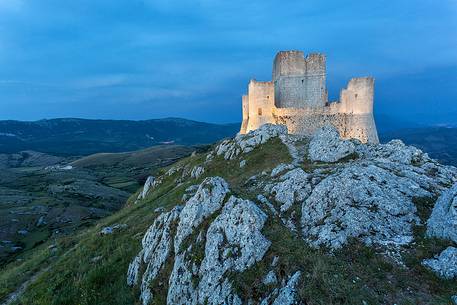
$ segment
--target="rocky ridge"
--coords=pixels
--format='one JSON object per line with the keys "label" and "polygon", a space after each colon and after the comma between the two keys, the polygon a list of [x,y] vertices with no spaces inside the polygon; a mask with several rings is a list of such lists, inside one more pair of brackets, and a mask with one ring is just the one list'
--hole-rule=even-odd
{"label": "rocky ridge", "polygon": [[[265,226],[278,221],[282,228],[297,238],[305,245],[331,255],[355,241],[375,249],[377,254],[400,268],[408,268],[403,260],[403,253],[418,242],[415,228],[427,225],[427,236],[443,238],[456,244],[457,228],[457,168],[443,166],[415,147],[407,146],[397,140],[384,144],[372,145],[353,140],[343,140],[332,126],[327,126],[318,131],[311,139],[290,135],[284,126],[267,124],[254,131],[220,143],[196,164],[178,164],[156,180],[157,184],[146,184],[145,198],[168,177],[175,177],[174,184],[178,187],[188,182],[191,186],[186,188],[182,202],[158,216],[143,238],[142,249],[132,261],[128,269],[127,283],[132,286],[139,285],[141,302],[145,305],[150,304],[155,297],[152,289],[165,269],[170,270],[166,275],[166,304],[303,304],[298,288],[308,277],[305,266],[300,266],[286,274],[277,274],[276,257],[270,263],[269,258],[275,245],[265,234]],[[275,164],[270,168],[254,168],[249,155],[275,139],[287,147],[291,162]],[[456,275],[457,256],[454,247],[450,247],[421,263],[441,277],[453,280]],[[263,287],[255,297],[240,294],[235,279],[257,268],[260,263],[267,267],[262,277]],[[241,181],[212,175],[216,162],[236,162],[239,172],[252,171],[253,175]],[[422,201],[428,198],[439,198],[432,211],[424,217]],[[236,178],[244,177],[239,173]]]}

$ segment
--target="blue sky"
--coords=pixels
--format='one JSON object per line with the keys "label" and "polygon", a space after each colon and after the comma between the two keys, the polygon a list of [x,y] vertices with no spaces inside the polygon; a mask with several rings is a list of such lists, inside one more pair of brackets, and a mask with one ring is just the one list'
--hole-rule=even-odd
{"label": "blue sky", "polygon": [[235,122],[241,119],[241,98],[249,79],[267,80],[271,79],[271,66],[274,55],[278,50],[299,49],[309,52],[319,51],[327,54],[329,94],[335,100],[339,91],[351,77],[371,75],[376,79],[375,111],[379,114],[387,114],[408,121],[440,123],[457,121],[457,0],[336,1],[298,0],[279,1],[235,0],[228,1],[206,0],[159,1],[145,0],[73,0],[0,0],[0,119],[30,120],[59,117],[107,118],[120,119],[144,119],[174,116],[212,122]]}

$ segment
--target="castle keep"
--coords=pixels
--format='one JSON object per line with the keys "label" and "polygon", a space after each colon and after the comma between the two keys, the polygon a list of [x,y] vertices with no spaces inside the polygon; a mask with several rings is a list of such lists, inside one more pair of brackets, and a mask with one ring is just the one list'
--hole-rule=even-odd
{"label": "castle keep", "polygon": [[281,51],[276,56],[273,63],[272,81],[266,82],[250,81],[248,87],[248,93],[242,97],[242,107],[243,119],[240,133],[244,134],[259,127],[265,123],[282,124],[287,126],[289,133],[296,134],[312,135],[315,130],[325,125],[330,124],[336,127],[343,138],[353,138],[358,139],[364,143],[378,143],[379,141],[373,115],[373,105],[374,79],[370,77],[354,78],[350,80],[346,88],[341,91],[339,101],[329,103],[326,86],[326,59],[324,54],[310,54],[305,57],[302,51]]}

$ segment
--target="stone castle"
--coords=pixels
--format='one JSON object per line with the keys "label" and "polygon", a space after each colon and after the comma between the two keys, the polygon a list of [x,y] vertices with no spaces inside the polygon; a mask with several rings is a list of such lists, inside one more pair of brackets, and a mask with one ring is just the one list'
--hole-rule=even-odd
{"label": "stone castle", "polygon": [[251,80],[248,86],[248,94],[242,96],[242,107],[243,119],[240,133],[243,134],[256,129],[265,123],[282,124],[287,126],[289,133],[311,135],[317,129],[325,125],[330,124],[336,127],[343,138],[355,138],[364,143],[379,143],[378,137],[373,115],[373,105],[374,79],[370,77],[354,78],[350,80],[347,87],[341,91],[339,102],[329,102],[326,86],[326,59],[324,54],[310,54],[305,57],[303,51],[282,51],[276,54],[273,65],[272,81],[262,82]]}

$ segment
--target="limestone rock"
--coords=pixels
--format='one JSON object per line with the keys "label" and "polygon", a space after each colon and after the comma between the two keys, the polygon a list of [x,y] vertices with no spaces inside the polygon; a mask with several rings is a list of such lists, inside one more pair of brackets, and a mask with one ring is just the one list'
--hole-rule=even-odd
{"label": "limestone rock", "polygon": [[448,279],[452,279],[457,277],[457,248],[453,247],[449,247],[443,251],[438,257],[431,259],[427,259],[422,262],[423,265],[429,268],[442,278]]}
{"label": "limestone rock", "polygon": [[215,150],[216,155],[223,155],[225,160],[229,160],[233,159],[242,153],[248,153],[261,144],[265,143],[272,138],[287,134],[287,128],[282,125],[266,124],[257,129],[252,131],[247,134],[239,134],[233,139],[229,140],[225,140],[218,145]]}
{"label": "limestone rock", "polygon": [[111,226],[105,227],[100,231],[100,234],[105,235],[113,234],[116,231],[121,230],[127,228],[127,224],[116,224]]}
{"label": "limestone rock", "polygon": [[150,289],[150,284],[156,277],[163,266],[172,249],[172,239],[171,232],[172,226],[177,222],[181,209],[179,205],[168,213],[164,213],[157,217],[152,226],[147,231],[142,241],[143,248],[130,265],[128,271],[128,284],[132,285],[136,283],[139,278],[139,271],[142,263],[146,264],[146,270],[142,276],[141,287],[141,295],[140,297],[144,305],[149,304],[152,297],[152,293]]}
{"label": "limestone rock", "polygon": [[386,144],[370,145],[357,145],[357,153],[358,153],[366,158],[375,159],[405,164],[409,165],[414,164],[418,165],[431,159],[424,153],[419,149],[413,146],[407,146],[400,140],[392,140]]}
{"label": "limestone rock", "polygon": [[161,180],[156,178],[152,176],[149,176],[146,181],[143,188],[142,192],[139,194],[138,199],[139,200],[146,198],[149,192],[159,184],[161,183]]}
{"label": "limestone rock", "polygon": [[266,285],[272,285],[277,283],[277,279],[276,275],[274,271],[270,271],[265,277],[262,282]]}
{"label": "limestone rock", "polygon": [[223,202],[229,190],[227,182],[223,179],[219,177],[207,177],[200,185],[194,196],[187,201],[180,215],[177,230],[175,242],[175,252],[178,253],[181,242],[192,233],[193,229],[197,227],[204,219],[222,207]]}
{"label": "limestone rock", "polygon": [[309,156],[310,160],[314,161],[331,162],[336,162],[341,159],[354,153],[355,151],[355,145],[351,141],[345,140],[340,139],[339,132],[332,125],[327,125],[316,131],[311,140],[309,144]]}
{"label": "limestone rock", "polygon": [[191,174],[191,178],[197,179],[201,177],[204,173],[205,171],[203,167],[201,166],[195,166],[192,170],[190,176]]}
{"label": "limestone rock", "polygon": [[427,236],[433,237],[437,237],[451,240],[457,243],[457,182],[452,187],[444,192],[440,197],[436,203],[434,207],[430,218],[427,223]]}
{"label": "limestone rock", "polygon": [[275,197],[276,201],[283,204],[280,208],[281,212],[287,211],[296,201],[301,202],[309,195],[311,191],[311,187],[308,180],[309,175],[300,168],[296,168],[288,172],[279,178],[280,182],[273,186],[271,192]]}
{"label": "limestone rock", "polygon": [[[261,234],[261,230],[267,217],[255,204],[247,200],[243,200],[232,196],[225,205],[221,213],[210,226],[206,234],[206,241],[199,237],[186,249],[181,249],[175,257],[173,269],[169,282],[169,287],[167,299],[167,304],[241,304],[241,299],[233,292],[231,284],[227,277],[227,272],[242,272],[263,258],[270,245],[269,241]],[[195,256],[195,251],[204,245],[204,257],[201,263],[191,258]]]}
{"label": "limestone rock", "polygon": [[295,296],[296,294],[296,287],[298,284],[301,276],[301,272],[297,271],[288,281],[286,286],[281,289],[278,296],[273,303],[273,305],[291,305],[296,304]]}
{"label": "limestone rock", "polygon": [[301,277],[301,273],[302,272],[298,271],[291,276],[286,285],[279,290],[275,289],[271,294],[260,303],[262,305],[266,305],[270,304],[275,305],[293,305],[298,304],[296,297],[296,288],[298,284]]}
{"label": "limestone rock", "polygon": [[325,245],[333,249],[340,248],[351,237],[362,239],[367,244],[383,244],[404,245],[413,240],[412,225],[416,224],[419,220],[415,213],[416,209],[412,201],[412,196],[427,196],[431,194],[420,187],[418,183],[405,177],[400,177],[386,170],[369,163],[354,165],[344,168],[341,172],[331,175],[320,182],[313,190],[309,198],[305,200],[302,206],[302,222],[304,238],[313,246]]}
{"label": "limestone rock", "polygon": [[193,266],[193,263],[188,258],[188,250],[190,251],[193,249],[188,249],[181,253],[176,254],[173,268],[169,280],[169,287],[167,297],[167,304],[184,305],[197,304],[198,294],[194,286],[194,279],[198,279],[198,266]]}
{"label": "limestone rock", "polygon": [[206,302],[209,304],[231,304],[240,298],[233,296],[231,290],[231,285],[225,277],[227,271],[243,272],[255,263],[261,260],[268,249],[271,243],[262,235],[261,231],[267,218],[266,214],[253,203],[247,200],[243,200],[232,196],[224,207],[222,212],[209,227],[207,234],[207,240],[205,248],[205,256],[202,262],[199,272],[201,279],[198,286],[198,302],[202,304]]}
{"label": "limestone rock", "polygon": [[281,163],[271,171],[271,177],[273,178],[278,176],[286,171],[294,169],[296,167],[292,164],[289,164]]}
{"label": "limestone rock", "polygon": [[134,259],[129,265],[127,275],[127,285],[132,286],[136,285],[138,283],[139,275],[139,270],[140,268],[143,255],[143,251],[141,251]]}

